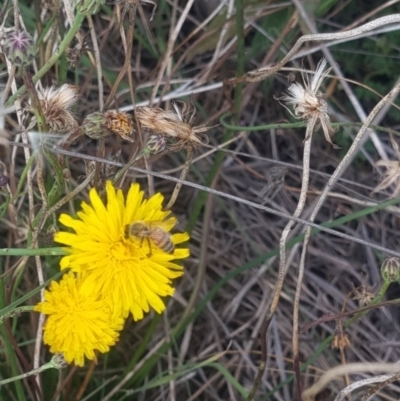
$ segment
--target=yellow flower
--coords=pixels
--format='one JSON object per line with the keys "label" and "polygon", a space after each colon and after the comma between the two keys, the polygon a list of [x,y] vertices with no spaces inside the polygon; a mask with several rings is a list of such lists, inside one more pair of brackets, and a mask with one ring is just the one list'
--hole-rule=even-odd
{"label": "yellow flower", "polygon": [[54,281],[50,284],[50,289],[45,291],[44,300],[35,306],[34,310],[48,315],[44,328],[44,343],[50,345],[50,351],[55,354],[62,353],[67,363],[74,363],[79,366],[83,366],[85,357],[90,360],[96,359],[95,350],[104,353],[109,351],[110,346],[114,345],[118,339],[119,335],[118,331],[123,328],[123,319],[113,316],[110,299],[102,296],[94,291],[94,287],[78,278],[71,272],[64,276],[59,283]]}
{"label": "yellow flower", "polygon": [[[75,272],[80,273],[85,281],[95,288],[97,292],[110,295],[114,308],[114,313],[126,317],[131,312],[135,320],[140,320],[152,307],[158,314],[166,309],[162,297],[169,296],[175,292],[171,285],[172,279],[183,275],[183,268],[172,260],[189,257],[189,250],[185,248],[177,248],[174,246],[190,239],[187,233],[168,234],[178,221],[169,215],[170,211],[162,211],[163,196],[159,193],[145,200],[138,184],[132,184],[125,201],[122,190],[116,190],[109,180],[106,185],[107,203],[103,203],[95,189],[91,190],[89,194],[91,205],[82,201],[82,211],[77,213],[78,220],[66,214],[60,215],[60,223],[73,229],[76,233],[57,232],[54,240],[70,247],[66,250],[70,253],[61,259],[61,269],[70,268]],[[129,234],[129,229],[134,223],[145,225],[150,230],[141,237]],[[164,234],[171,246],[164,248],[150,234],[152,227]]]}

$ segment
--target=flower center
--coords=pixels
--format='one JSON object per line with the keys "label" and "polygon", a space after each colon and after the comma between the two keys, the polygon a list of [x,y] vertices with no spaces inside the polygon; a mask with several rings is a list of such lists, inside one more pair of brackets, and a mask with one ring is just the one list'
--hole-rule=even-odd
{"label": "flower center", "polygon": [[122,261],[132,259],[135,255],[135,249],[127,242],[118,241],[111,244],[109,250],[110,257],[117,261]]}

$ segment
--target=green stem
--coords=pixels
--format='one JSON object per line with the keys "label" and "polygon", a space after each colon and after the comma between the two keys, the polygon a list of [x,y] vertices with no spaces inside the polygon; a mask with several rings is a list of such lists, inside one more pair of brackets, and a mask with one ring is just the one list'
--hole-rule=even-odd
{"label": "green stem", "polygon": [[20,313],[33,311],[33,306],[21,306],[23,307],[18,307],[12,310],[0,317],[0,324],[1,326],[4,322],[6,320],[10,318],[20,314]]}
{"label": "green stem", "polygon": [[17,248],[8,248],[0,249],[0,256],[63,256],[69,254],[64,248],[58,247],[54,247],[52,248],[27,249]]}
{"label": "green stem", "polygon": [[[244,75],[245,67],[244,44],[244,19],[243,0],[235,0],[236,14],[236,25],[237,47],[237,59],[236,76],[240,77]],[[239,122],[240,112],[241,107],[242,95],[243,83],[241,82],[236,85],[235,89],[234,100],[236,120],[237,124]]]}
{"label": "green stem", "polygon": [[[10,365],[12,375],[17,376],[19,372],[16,357],[15,352],[5,325],[0,325],[0,333],[2,338],[7,364]],[[26,401],[24,390],[20,381],[16,381],[15,385],[17,396],[18,401]],[[0,280],[0,308],[3,308],[5,305],[5,296],[4,289],[6,288],[6,284],[4,278]]]}
{"label": "green stem", "polygon": [[[250,132],[263,131],[271,129],[301,128],[306,128],[307,122],[303,121],[287,123],[273,123],[264,125],[250,126],[243,126],[230,124],[227,120],[231,115],[231,113],[227,113],[220,117],[220,122],[222,126],[229,130],[236,132]],[[339,122],[330,124],[334,127],[347,127],[362,126],[363,123],[359,122]],[[400,131],[394,131],[391,129],[380,126],[374,125],[370,125],[371,129],[372,128],[383,132],[392,133],[400,137]]]}
{"label": "green stem", "polygon": [[42,366],[36,369],[34,369],[29,372],[19,375],[15,376],[11,378],[0,381],[0,385],[2,385],[15,381],[23,379],[30,376],[38,374],[45,370],[53,368],[58,369],[60,369],[53,361],[55,357],[53,357],[53,359],[49,362]]}
{"label": "green stem", "polygon": [[[38,73],[34,75],[32,79],[34,83],[35,83],[43,77],[58,60],[65,51],[67,47],[73,39],[75,35],[78,31],[85,17],[85,15],[78,12],[75,17],[73,24],[61,43],[60,44],[58,50],[54,53],[40,70]],[[6,106],[11,106],[15,101],[17,99],[26,92],[26,86],[22,86],[14,95],[10,97],[6,103]]]}

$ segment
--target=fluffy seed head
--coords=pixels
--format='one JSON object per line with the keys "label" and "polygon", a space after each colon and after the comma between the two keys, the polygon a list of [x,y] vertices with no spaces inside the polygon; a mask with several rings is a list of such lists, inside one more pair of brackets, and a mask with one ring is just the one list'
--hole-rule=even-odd
{"label": "fluffy seed head", "polygon": [[331,68],[326,69],[327,59],[322,59],[318,65],[314,75],[310,81],[308,75],[303,75],[303,79],[304,87],[300,84],[296,82],[291,84],[288,89],[288,94],[283,97],[283,100],[288,104],[293,106],[295,116],[300,119],[305,119],[313,122],[313,124],[320,123],[327,141],[333,145],[330,136],[334,131],[331,125],[327,109],[327,102],[321,98],[322,95],[319,89],[324,80],[330,72]]}
{"label": "fluffy seed head", "polygon": [[381,160],[376,163],[376,166],[382,167],[386,169],[385,173],[384,173],[382,182],[373,190],[373,193],[382,191],[393,186],[394,188],[392,196],[397,197],[400,193],[400,150],[395,138],[391,135],[391,143],[396,154],[397,160]]}
{"label": "fluffy seed head", "polygon": [[[79,88],[75,86],[67,84],[65,84],[60,87],[56,88],[53,86],[38,91],[38,96],[41,107],[47,123],[50,129],[54,133],[70,133],[74,131],[78,128],[78,124],[74,116],[70,110],[78,99],[79,93]],[[32,120],[36,120],[34,116]]]}

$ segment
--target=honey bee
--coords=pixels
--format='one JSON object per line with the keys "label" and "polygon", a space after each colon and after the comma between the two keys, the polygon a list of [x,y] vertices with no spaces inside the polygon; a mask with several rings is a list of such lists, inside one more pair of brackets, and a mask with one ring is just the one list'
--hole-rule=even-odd
{"label": "honey bee", "polygon": [[172,241],[171,234],[164,229],[160,226],[155,224],[155,222],[147,223],[140,221],[138,221],[131,224],[125,226],[125,238],[134,238],[141,239],[141,245],[146,238],[149,244],[150,252],[151,255],[151,242],[153,242],[156,247],[163,251],[167,253],[173,253],[174,249],[174,245]]}

